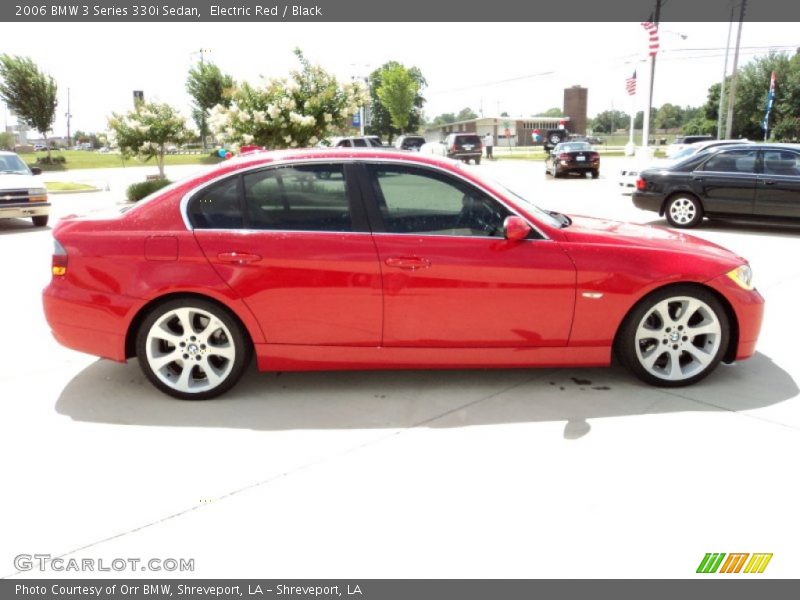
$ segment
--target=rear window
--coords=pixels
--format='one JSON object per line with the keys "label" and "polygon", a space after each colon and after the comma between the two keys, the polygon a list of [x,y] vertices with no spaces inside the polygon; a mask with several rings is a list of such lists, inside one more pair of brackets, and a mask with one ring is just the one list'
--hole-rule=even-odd
{"label": "rear window", "polygon": [[459,135],[454,138],[455,143],[462,144],[460,145],[467,144],[479,145],[481,142],[480,138],[476,135]]}

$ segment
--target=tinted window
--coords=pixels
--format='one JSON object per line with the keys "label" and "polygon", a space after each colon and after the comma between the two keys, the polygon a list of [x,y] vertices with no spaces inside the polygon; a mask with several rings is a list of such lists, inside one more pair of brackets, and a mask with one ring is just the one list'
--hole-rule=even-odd
{"label": "tinted window", "polygon": [[368,145],[365,139],[355,139],[353,140],[352,141],[352,145],[356,147],[367,147]]}
{"label": "tinted window", "polygon": [[757,150],[735,150],[733,151],[723,151],[718,153],[707,160],[703,166],[703,171],[729,172],[736,173],[755,173],[756,158]]}
{"label": "tinted window", "polygon": [[233,229],[242,227],[242,219],[240,199],[238,177],[232,177],[210,186],[202,190],[192,198],[188,211],[190,220],[195,228],[206,229]]}
{"label": "tinted window", "polygon": [[303,231],[352,231],[352,223],[344,173],[342,165],[305,165],[270,169],[243,176],[248,228],[255,229]]}
{"label": "tinted window", "polygon": [[371,169],[374,187],[387,232],[417,234],[465,236],[491,236],[502,235],[503,220],[511,214],[509,210],[477,189],[442,174],[426,170],[406,167],[374,165]]}
{"label": "tinted window", "polygon": [[763,157],[764,162],[763,165],[764,174],[773,175],[800,176],[800,155],[787,151],[765,150]]}
{"label": "tinted window", "polygon": [[466,145],[464,144],[476,146],[481,144],[480,138],[476,135],[460,135],[455,137],[455,142],[460,145]]}

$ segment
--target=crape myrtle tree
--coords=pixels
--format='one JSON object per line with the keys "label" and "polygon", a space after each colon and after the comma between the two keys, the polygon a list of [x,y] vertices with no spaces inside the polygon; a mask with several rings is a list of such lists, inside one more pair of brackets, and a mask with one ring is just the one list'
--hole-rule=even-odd
{"label": "crape myrtle tree", "polygon": [[419,83],[412,72],[400,64],[395,64],[383,69],[380,76],[380,86],[376,91],[381,106],[389,113],[392,127],[402,134],[409,128],[409,123],[412,115],[415,111],[415,101],[419,87]]}
{"label": "crape myrtle tree", "polygon": [[336,78],[317,65],[313,65],[306,59],[301,50],[296,49],[295,53],[300,63],[300,68],[290,73],[288,78],[266,78],[257,86],[244,82],[232,91],[230,107],[218,104],[211,110],[208,121],[210,129],[225,146],[235,151],[240,145],[254,145],[270,148],[283,148],[313,146],[336,129],[346,127],[350,119],[368,99],[362,82],[340,83]]}
{"label": "crape myrtle tree", "polygon": [[52,77],[40,71],[36,64],[29,58],[2,54],[0,58],[0,97],[8,107],[12,111],[29,126],[39,131],[44,139],[47,150],[47,161],[51,161],[50,145],[47,140],[47,132],[51,130],[54,121],[57,104],[57,85]]}
{"label": "crape myrtle tree", "polygon": [[168,104],[153,102],[148,103],[140,102],[132,110],[125,114],[113,113],[108,122],[111,138],[119,147],[124,157],[137,156],[145,160],[155,158],[161,179],[165,177],[164,168],[164,158],[167,146],[171,144],[182,144],[192,139],[195,134],[187,127],[185,118],[174,108]]}

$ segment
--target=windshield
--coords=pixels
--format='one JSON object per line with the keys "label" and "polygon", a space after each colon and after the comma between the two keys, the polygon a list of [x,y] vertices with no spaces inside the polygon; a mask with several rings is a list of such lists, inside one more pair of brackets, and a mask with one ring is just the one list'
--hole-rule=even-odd
{"label": "windshield", "polygon": [[555,149],[556,152],[568,152],[591,151],[591,144],[584,142],[574,142],[572,143],[559,144]]}
{"label": "windshield", "polygon": [[692,146],[687,146],[672,156],[673,159],[682,159],[691,156],[696,153],[700,149]]}
{"label": "windshield", "polygon": [[564,226],[564,221],[558,218],[549,212],[542,209],[526,198],[515,192],[493,178],[482,176],[482,178],[513,199],[519,201],[526,210],[530,213],[538,220],[551,227],[560,228]]}
{"label": "windshield", "polygon": [[0,157],[0,173],[30,175],[31,173],[26,164],[16,155],[5,155]]}

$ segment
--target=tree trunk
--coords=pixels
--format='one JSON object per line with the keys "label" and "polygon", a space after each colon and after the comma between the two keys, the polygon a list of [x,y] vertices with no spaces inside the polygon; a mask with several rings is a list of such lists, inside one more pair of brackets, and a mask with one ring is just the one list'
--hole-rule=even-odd
{"label": "tree trunk", "polygon": [[43,132],[43,136],[47,152],[47,160],[48,164],[52,163],[51,153],[50,149],[50,145],[47,136],[46,132]]}
{"label": "tree trunk", "polygon": [[165,178],[164,165],[164,159],[165,149],[164,145],[159,146],[159,151],[157,155],[157,162],[159,170],[159,174],[162,179]]}

